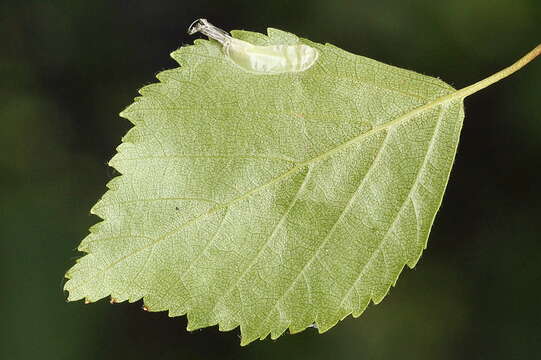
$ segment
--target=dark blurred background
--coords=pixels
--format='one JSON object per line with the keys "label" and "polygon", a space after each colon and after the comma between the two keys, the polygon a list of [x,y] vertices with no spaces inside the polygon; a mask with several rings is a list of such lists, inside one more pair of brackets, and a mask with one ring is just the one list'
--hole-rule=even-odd
{"label": "dark blurred background", "polygon": [[63,275],[79,255],[75,249],[96,219],[88,211],[105,190],[105,182],[116,174],[106,165],[130,124],[116,115],[135,98],[137,89],[154,81],[156,72],[177,66],[168,53],[194,40],[184,31],[194,18],[205,17],[224,28],[263,31],[269,26],[284,29],[318,42],[329,42],[349,51],[432,76],[438,76],[460,89],[510,64],[541,41],[541,0],[514,0],[406,1],[402,0],[222,1],[199,0],[143,1],[116,0],[0,1],[0,211],[0,359],[279,359],[530,359],[541,358],[541,190],[541,58],[511,77],[467,99],[463,135],[445,199],[434,226],[428,248],[415,270],[405,271],[390,295],[379,306],[372,306],[358,319],[348,318],[321,336],[313,329],[240,348],[237,330],[221,334],[215,327],[187,333],[185,317],[169,319],[165,313],[144,313],[140,303],[111,305],[106,300],[92,305],[66,302],[62,287]]}

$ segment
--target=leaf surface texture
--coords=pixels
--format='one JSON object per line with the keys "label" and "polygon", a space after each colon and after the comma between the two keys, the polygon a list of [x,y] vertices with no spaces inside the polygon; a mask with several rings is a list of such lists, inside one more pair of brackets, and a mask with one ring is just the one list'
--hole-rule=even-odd
{"label": "leaf surface texture", "polygon": [[414,267],[423,251],[451,169],[463,120],[462,100],[453,98],[454,89],[440,80],[384,64],[328,45],[317,44],[271,28],[266,35],[242,31],[233,32],[234,36],[257,45],[306,43],[321,53],[315,65],[305,72],[274,75],[256,75],[243,71],[225,57],[218,43],[202,40],[171,53],[181,66],[158,74],[160,82],[140,89],[141,96],[120,114],[135,125],[125,136],[110,164],[122,174],[108,183],[108,191],[91,211],[104,220],[93,227],[78,249],[86,254],[67,272],[69,300],[85,299],[92,302],[108,296],[118,302],[143,300],[150,311],[169,311],[170,316],[188,315],[189,330],[218,324],[221,330],[230,330],[240,325],[242,345],[266,336],[279,337],[286,329],[296,333],[315,323],[322,333],[348,315],[359,316],[370,302],[379,303],[396,281],[404,265]]}

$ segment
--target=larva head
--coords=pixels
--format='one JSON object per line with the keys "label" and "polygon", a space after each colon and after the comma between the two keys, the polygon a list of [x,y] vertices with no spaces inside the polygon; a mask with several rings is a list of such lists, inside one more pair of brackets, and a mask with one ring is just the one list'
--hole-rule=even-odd
{"label": "larva head", "polygon": [[196,20],[189,26],[188,30],[188,34],[192,35],[198,32],[200,32],[208,37],[217,41],[224,45],[229,42],[232,37],[225,31],[213,25],[205,19],[201,18]]}

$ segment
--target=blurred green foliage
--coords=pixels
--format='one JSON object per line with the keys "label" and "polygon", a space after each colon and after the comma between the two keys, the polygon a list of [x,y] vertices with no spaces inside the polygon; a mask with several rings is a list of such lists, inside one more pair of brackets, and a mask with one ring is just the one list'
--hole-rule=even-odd
{"label": "blurred green foliage", "polygon": [[184,30],[193,19],[203,16],[226,29],[264,30],[268,26],[285,29],[319,42],[328,42],[362,55],[443,79],[458,88],[468,85],[512,62],[539,43],[540,0],[367,1],[338,0],[286,1],[150,1],[2,0],[0,4],[0,31],[4,42],[0,51],[0,145],[0,244],[1,296],[0,359],[213,359],[274,359],[278,358],[337,359],[500,359],[541,357],[540,267],[541,259],[541,196],[538,185],[541,174],[541,65],[538,60],[512,77],[466,100],[466,116],[462,140],[444,203],[435,223],[426,253],[415,270],[403,273],[397,287],[379,306],[371,306],[360,319],[349,318],[324,335],[309,331],[240,348],[236,332],[220,333],[215,327],[188,334],[185,318],[168,319],[165,313],[144,313],[138,304],[67,304],[62,289],[63,274],[79,254],[74,250],[96,219],[87,212],[105,190],[105,182],[116,174],[105,165],[130,124],[116,116],[136,95],[136,89],[153,81],[157,71],[177,66],[167,55],[179,46],[193,42]]}

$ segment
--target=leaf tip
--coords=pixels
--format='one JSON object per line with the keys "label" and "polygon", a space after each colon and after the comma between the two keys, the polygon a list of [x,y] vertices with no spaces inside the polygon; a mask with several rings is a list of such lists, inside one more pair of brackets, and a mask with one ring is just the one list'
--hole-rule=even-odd
{"label": "leaf tip", "polygon": [[248,345],[252,342],[256,340],[255,339],[249,338],[241,335],[240,338],[240,346],[243,347],[247,346]]}

